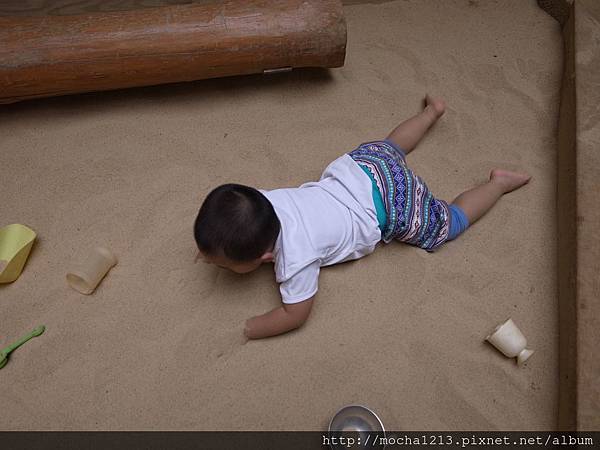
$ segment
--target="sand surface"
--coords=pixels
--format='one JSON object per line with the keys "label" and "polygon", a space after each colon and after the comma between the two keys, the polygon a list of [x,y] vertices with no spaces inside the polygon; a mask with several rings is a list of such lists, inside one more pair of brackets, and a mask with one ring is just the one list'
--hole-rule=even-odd
{"label": "sand surface", "polygon": [[[36,430],[192,430],[324,429],[331,415],[345,403],[363,403],[377,411],[388,429],[413,430],[551,429],[555,426],[557,409],[557,311],[555,281],[555,141],[562,52],[559,25],[533,1],[418,1],[347,4],[348,43],[345,67],[329,71],[305,70],[270,76],[252,76],[5,105],[0,111],[0,225],[23,222],[39,234],[23,275],[14,283],[0,286],[0,345],[4,346],[43,323],[47,332],[17,350],[0,374],[3,391],[0,429]],[[393,242],[364,259],[323,270],[312,316],[302,329],[280,337],[241,344],[243,320],[280,304],[271,265],[244,277],[194,261],[193,221],[204,195],[221,182],[239,182],[267,189],[294,186],[317,178],[330,161],[365,141],[383,138],[397,123],[418,111],[425,91],[446,97],[449,111],[408,160],[439,197],[447,199],[485,179],[492,167],[528,170],[533,176],[532,184],[506,197],[465,235],[433,254]],[[65,273],[95,245],[108,246],[120,259],[93,296],[84,296],[66,286]],[[537,352],[521,370],[483,341],[489,330],[511,315]]]}

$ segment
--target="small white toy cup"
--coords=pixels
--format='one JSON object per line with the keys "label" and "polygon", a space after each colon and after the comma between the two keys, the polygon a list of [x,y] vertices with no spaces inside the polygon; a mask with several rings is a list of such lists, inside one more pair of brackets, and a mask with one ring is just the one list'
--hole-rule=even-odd
{"label": "small white toy cup", "polygon": [[506,356],[510,358],[517,357],[517,363],[520,367],[535,351],[526,348],[527,340],[513,321],[510,318],[503,323],[497,326],[493,332],[485,338],[489,342]]}
{"label": "small white toy cup", "polygon": [[117,264],[117,258],[112,252],[105,248],[97,247],[88,256],[81,265],[68,273],[66,277],[68,284],[74,289],[83,294],[88,295],[92,293],[110,269]]}

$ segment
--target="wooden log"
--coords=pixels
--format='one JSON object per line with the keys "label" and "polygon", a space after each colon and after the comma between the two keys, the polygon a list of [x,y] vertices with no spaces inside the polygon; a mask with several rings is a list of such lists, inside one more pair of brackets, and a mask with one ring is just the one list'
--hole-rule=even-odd
{"label": "wooden log", "polygon": [[243,74],[262,73],[301,67],[341,67],[345,60],[346,27],[340,0],[239,0],[209,1],[203,3],[61,16],[0,17],[0,103],[10,103],[31,98],[187,81]]}

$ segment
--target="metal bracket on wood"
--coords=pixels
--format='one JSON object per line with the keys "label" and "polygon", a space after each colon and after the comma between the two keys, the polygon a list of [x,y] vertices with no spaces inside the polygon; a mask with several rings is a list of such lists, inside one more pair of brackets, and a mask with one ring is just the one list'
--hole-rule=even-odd
{"label": "metal bracket on wood", "polygon": [[290,72],[292,69],[292,67],[283,67],[281,68],[265,69],[263,70],[263,74],[268,74],[286,72]]}

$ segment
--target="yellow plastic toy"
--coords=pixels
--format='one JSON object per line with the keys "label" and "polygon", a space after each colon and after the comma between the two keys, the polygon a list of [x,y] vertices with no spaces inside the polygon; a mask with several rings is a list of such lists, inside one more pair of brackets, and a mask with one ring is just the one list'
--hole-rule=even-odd
{"label": "yellow plastic toy", "polygon": [[15,281],[20,275],[28,257],[37,234],[31,229],[26,226],[19,224],[11,224],[0,229],[0,283],[9,283]]}

